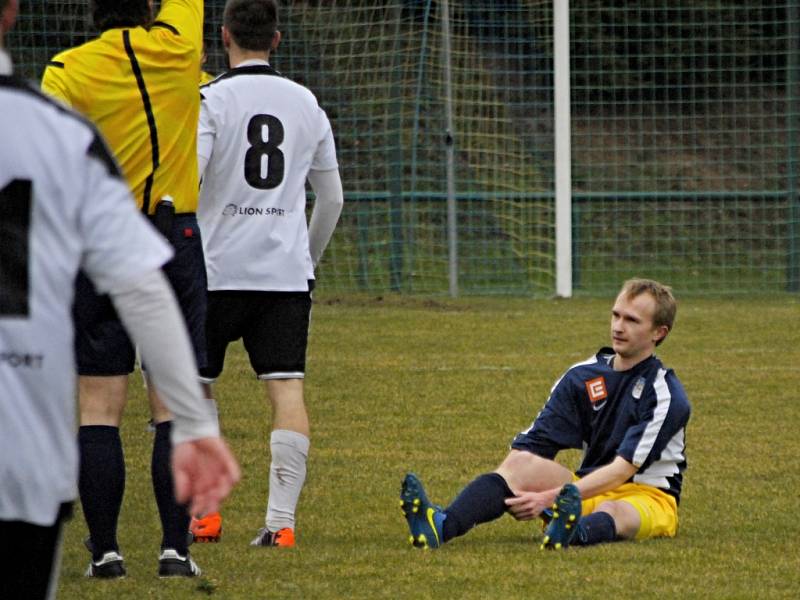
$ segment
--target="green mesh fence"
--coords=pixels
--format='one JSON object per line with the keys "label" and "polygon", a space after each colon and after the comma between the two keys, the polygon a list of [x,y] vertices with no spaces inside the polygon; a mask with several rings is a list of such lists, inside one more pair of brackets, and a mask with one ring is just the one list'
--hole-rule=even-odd
{"label": "green mesh fence", "polygon": [[[800,211],[797,194],[798,104],[798,2],[740,1],[583,1],[570,2],[573,186],[573,282],[576,294],[608,294],[630,275],[655,276],[675,286],[682,294],[800,290]],[[430,0],[282,2],[283,43],[271,61],[282,73],[312,88],[333,121],[346,199],[342,220],[320,268],[320,284],[327,290],[443,294],[448,292],[445,45],[442,35],[442,2]],[[552,2],[548,0],[451,0],[449,25],[460,294],[551,295],[555,288],[555,228],[553,190],[553,64]],[[36,80],[51,54],[94,36],[86,17],[85,1],[26,2],[8,42],[19,72]],[[224,58],[218,34],[224,0],[206,1],[207,71],[222,72]]]}
{"label": "green mesh fence", "polygon": [[797,116],[798,112],[797,59],[798,21],[797,2],[661,2],[650,0],[639,2],[572,2],[573,166],[575,272],[578,290],[612,290],[623,277],[641,272],[662,278],[683,291],[726,292],[798,289],[797,252]]}

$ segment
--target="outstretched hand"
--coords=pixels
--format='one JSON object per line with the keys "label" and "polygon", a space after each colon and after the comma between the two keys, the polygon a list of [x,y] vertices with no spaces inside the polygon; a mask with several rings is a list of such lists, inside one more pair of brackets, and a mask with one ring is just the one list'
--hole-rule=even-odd
{"label": "outstretched hand", "polygon": [[549,507],[554,503],[555,499],[559,492],[560,488],[556,488],[542,492],[521,492],[515,491],[515,496],[506,499],[505,503],[508,507],[509,511],[515,519],[522,521],[537,518],[544,509]]}
{"label": "outstretched hand", "polygon": [[216,437],[207,437],[176,444],[173,449],[172,462],[176,499],[180,503],[190,503],[189,508],[190,514],[201,515],[218,511],[221,503],[228,495],[240,478],[240,469],[233,455],[223,440]]}

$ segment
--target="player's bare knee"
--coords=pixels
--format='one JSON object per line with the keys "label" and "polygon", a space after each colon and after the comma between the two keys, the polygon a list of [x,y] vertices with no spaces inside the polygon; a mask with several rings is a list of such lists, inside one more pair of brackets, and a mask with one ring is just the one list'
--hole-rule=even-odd
{"label": "player's bare knee", "polygon": [[495,472],[503,477],[511,489],[519,491],[540,491],[562,485],[572,479],[571,473],[567,469],[551,460],[539,456],[530,452],[512,449]]}
{"label": "player's bare knee", "polygon": [[127,377],[85,377],[81,376],[79,380],[79,400],[81,425],[105,425],[118,427],[126,404],[127,394]]}

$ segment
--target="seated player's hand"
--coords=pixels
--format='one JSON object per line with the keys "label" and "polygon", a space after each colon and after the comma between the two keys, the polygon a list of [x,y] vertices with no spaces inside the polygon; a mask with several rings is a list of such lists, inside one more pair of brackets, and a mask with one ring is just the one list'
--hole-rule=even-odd
{"label": "seated player's hand", "polygon": [[189,503],[190,514],[206,514],[219,511],[220,505],[240,478],[240,469],[232,453],[221,438],[208,437],[177,444],[173,449],[172,462],[175,486],[176,498],[179,503]]}
{"label": "seated player's hand", "polygon": [[515,496],[506,499],[504,503],[508,506],[508,510],[515,519],[520,521],[531,520],[538,517],[542,510],[552,505],[559,490],[549,490],[544,492],[521,492],[515,491]]}

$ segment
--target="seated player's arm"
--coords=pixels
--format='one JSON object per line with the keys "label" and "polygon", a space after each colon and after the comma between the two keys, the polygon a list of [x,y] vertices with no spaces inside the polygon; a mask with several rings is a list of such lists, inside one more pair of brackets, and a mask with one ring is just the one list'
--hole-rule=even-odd
{"label": "seated player's arm", "polygon": [[579,480],[575,484],[579,490],[583,499],[590,498],[611,490],[616,488],[629,480],[638,471],[637,467],[620,456],[617,456],[612,462],[595,470]]}
{"label": "seated player's arm", "polygon": [[[575,483],[584,499],[589,498],[618,487],[630,479],[638,470],[635,466],[618,455],[611,463],[595,470]],[[546,508],[551,507],[562,487],[557,487],[552,489],[539,492],[517,492],[514,497],[507,498],[505,502],[510,513],[518,520],[527,520],[535,518]]]}
{"label": "seated player's arm", "polygon": [[324,171],[310,170],[307,177],[316,196],[309,226],[309,247],[313,265],[317,265],[332,236],[343,207],[343,189],[338,169]]}

